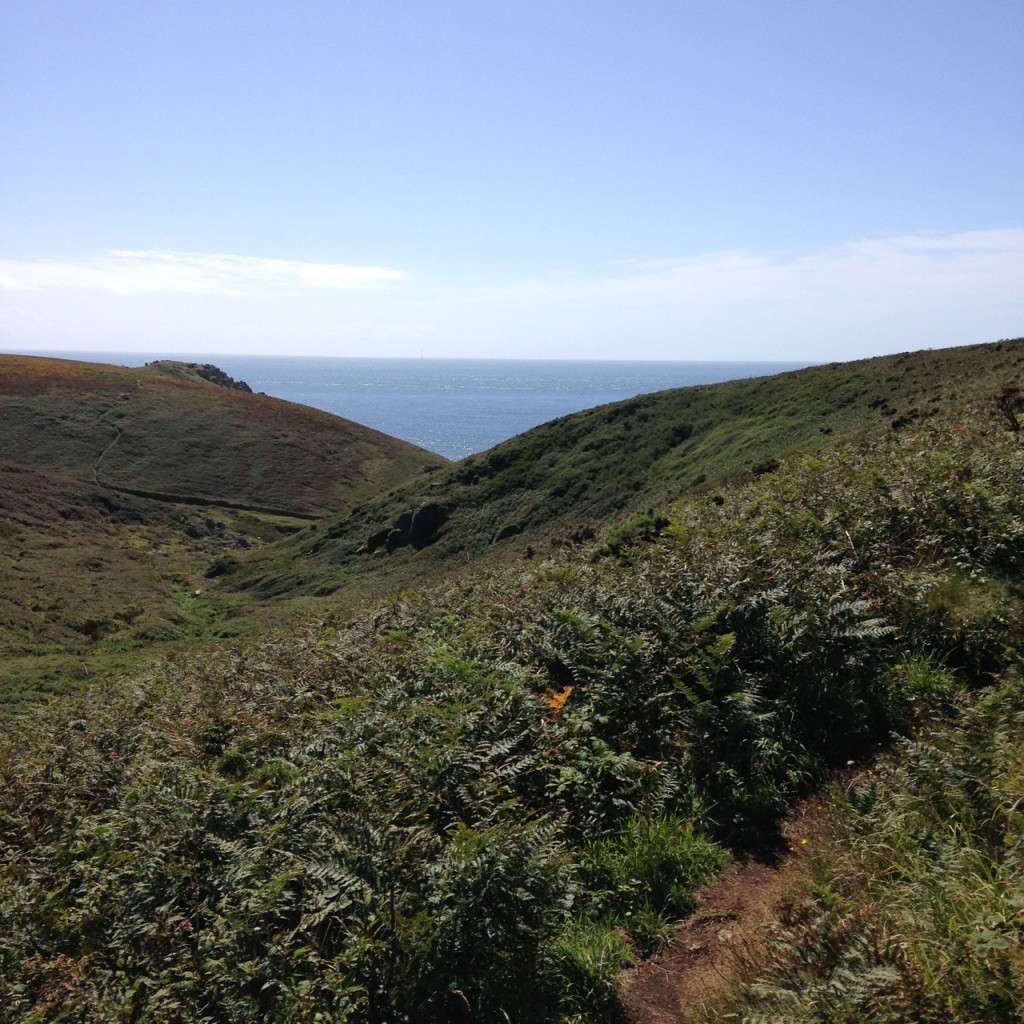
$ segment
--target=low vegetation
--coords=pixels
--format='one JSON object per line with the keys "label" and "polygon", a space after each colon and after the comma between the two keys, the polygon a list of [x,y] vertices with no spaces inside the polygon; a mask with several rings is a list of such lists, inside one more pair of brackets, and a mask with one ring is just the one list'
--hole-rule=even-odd
{"label": "low vegetation", "polygon": [[[587,538],[614,518],[659,508],[685,494],[714,494],[727,483],[768,474],[789,454],[814,452],[883,430],[900,430],[968,400],[989,403],[1024,372],[1024,343],[1011,342],[929,351],[816,367],[769,377],[659,392],[558,419],[449,467],[412,478],[393,491],[353,505],[302,530],[281,545],[260,550],[223,581],[225,588],[274,601],[300,594],[326,595],[351,608],[355,602],[431,581],[457,567],[498,565],[530,553],[548,554],[555,547]],[[383,542],[404,516],[425,507],[440,511],[437,527],[421,544],[392,547]]]}
{"label": "low vegetation", "polygon": [[1022,802],[1024,780],[1024,685],[1016,672],[977,699],[960,700],[959,713],[941,729],[903,738],[880,766],[837,794],[834,827],[819,861],[808,899],[792,907],[774,930],[768,956],[748,968],[755,975],[732,1005],[708,1020],[763,1022],[921,1021],[948,1024],[1018,1021],[1024,1008],[1024,886]]}
{"label": "low vegetation", "polygon": [[217,601],[214,569],[300,529],[327,512],[335,512],[442,462],[435,456],[365,428],[310,409],[250,393],[213,368],[166,362],[137,369],[31,357],[1,356],[0,361],[0,597],[0,705],[76,689],[95,677],[127,668],[144,651],[184,640],[200,641],[253,628],[251,602]]}
{"label": "low vegetation", "polygon": [[1,356],[0,367],[0,430],[4,439],[4,461],[93,483],[105,491],[166,500],[193,507],[226,507],[310,519],[331,511],[336,512],[445,460],[386,435],[314,409],[244,391],[201,375],[203,368],[163,361],[139,369],[34,357]]}
{"label": "low vegetation", "polygon": [[[663,943],[672,921],[692,908],[695,891],[729,859],[765,845],[784,810],[845,762],[863,759],[897,735],[894,781],[850,793],[853,841],[840,868],[821,878],[816,904],[789,924],[772,971],[756,989],[766,1001],[739,1010],[751,1020],[897,1020],[921,993],[931,1020],[1008,1020],[1020,1004],[1019,876],[1020,637],[1024,635],[1024,449],[991,391],[984,402],[955,402],[850,441],[816,445],[714,489],[646,506],[505,566],[390,595],[352,616],[324,607],[303,625],[228,648],[198,649],[42,710],[27,709],[0,742],[0,919],[0,998],[14,1019],[33,1021],[617,1021],[617,971]],[[920,727],[967,703],[978,705],[951,739],[933,743]],[[416,560],[415,548],[368,558]],[[1000,358],[1020,359],[1016,342]]]}

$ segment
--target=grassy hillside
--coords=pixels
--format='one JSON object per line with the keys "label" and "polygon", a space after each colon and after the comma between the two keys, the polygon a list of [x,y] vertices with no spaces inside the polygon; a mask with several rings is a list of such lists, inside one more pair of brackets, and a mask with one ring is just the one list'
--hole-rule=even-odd
{"label": "grassy hillside", "polygon": [[0,594],[0,625],[6,644],[6,699],[40,688],[68,689],[100,670],[128,667],[138,651],[158,643],[238,635],[330,597],[342,612],[404,587],[426,584],[444,575],[536,557],[585,541],[616,518],[627,532],[657,519],[646,511],[687,492],[714,497],[725,483],[769,473],[788,452],[817,450],[878,430],[899,431],[969,398],[987,401],[1020,378],[1024,342],[907,354],[645,396],[557,420],[453,466],[422,451],[314,410],[248,393],[214,368],[166,361],[138,369],[5,356],[0,388],[0,425],[3,429],[3,526],[11,542],[0,551],[0,570],[9,584]]}
{"label": "grassy hillside", "polygon": [[177,497],[189,501],[305,516],[340,510],[445,460],[381,433],[307,407],[206,382],[186,364],[163,362],[135,369],[63,360],[5,356],[0,357],[0,434],[4,439],[3,456],[7,461],[98,483],[107,489]]}
{"label": "grassy hillside", "polygon": [[[17,926],[0,930],[0,998],[16,1020],[173,1021],[616,1021],[619,966],[659,945],[671,921],[692,907],[694,890],[728,858],[770,844],[777,816],[839,764],[864,757],[894,732],[909,737],[953,710],[970,690],[1001,682],[1006,707],[1018,708],[1024,609],[1024,445],[991,399],[941,406],[855,440],[821,446],[707,494],[687,495],[599,532],[593,543],[560,548],[504,569],[392,596],[353,619],[319,619],[231,650],[201,651],[24,719],[0,739],[0,918]],[[986,918],[965,946],[954,929],[936,936],[965,967],[962,975],[921,974],[937,1021],[1013,1021],[1024,996],[1024,973],[1011,917]],[[980,858],[999,856],[997,838],[1015,820],[1004,804],[1018,795],[1009,774],[1003,787],[964,795],[993,839]],[[999,720],[999,762],[977,741],[963,747],[976,769],[1020,766],[1024,753],[1014,714]],[[944,792],[958,770],[939,748],[915,782],[923,794]],[[835,975],[870,996],[886,980],[868,959],[866,976]],[[936,855],[950,878],[958,858],[924,838],[922,857]],[[801,1019],[899,1020],[900,996],[889,1016],[805,1014]],[[859,809],[889,821],[884,800],[857,797]],[[946,397],[971,382],[932,379]],[[1014,903],[994,900],[975,909],[1010,914]],[[916,953],[914,932],[904,930],[892,943]],[[991,870],[993,888],[1015,876]],[[998,350],[1016,361],[1020,344]]]}
{"label": "grassy hillside", "polygon": [[11,700],[24,688],[65,688],[103,668],[129,665],[134,651],[156,643],[202,634],[240,609],[212,608],[206,573],[211,562],[277,540],[323,514],[338,511],[443,461],[414,447],[327,414],[232,388],[230,379],[189,364],[163,363],[138,369],[29,357],[1,356],[0,367],[0,669],[4,672],[3,699]]}
{"label": "grassy hillside", "polygon": [[[878,430],[899,430],[967,400],[989,401],[1024,372],[1024,340],[921,352],[818,367],[764,378],[666,391],[563,417],[431,475],[415,478],[388,495],[368,500],[247,561],[225,584],[262,597],[336,591],[342,601],[427,581],[455,566],[494,564],[583,539],[614,518],[656,507],[685,493],[713,493],[727,481],[748,479],[770,471],[787,453],[817,451]],[[424,529],[418,537],[409,535],[410,516],[423,509]]]}

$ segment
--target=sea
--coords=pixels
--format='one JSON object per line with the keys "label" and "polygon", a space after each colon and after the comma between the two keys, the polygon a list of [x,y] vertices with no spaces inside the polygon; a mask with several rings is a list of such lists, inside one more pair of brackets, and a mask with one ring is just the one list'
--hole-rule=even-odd
{"label": "sea", "polygon": [[70,352],[51,351],[26,353],[138,367],[161,358],[214,364],[234,378],[245,381],[254,391],[317,408],[410,442],[452,460],[459,460],[563,415],[662,390],[780,373],[810,364],[795,362],[675,361],[598,361],[252,356],[217,354]]}

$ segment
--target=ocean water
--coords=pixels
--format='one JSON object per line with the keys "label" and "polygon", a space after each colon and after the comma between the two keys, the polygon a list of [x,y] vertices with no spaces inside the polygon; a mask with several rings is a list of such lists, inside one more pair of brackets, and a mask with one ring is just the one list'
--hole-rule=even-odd
{"label": "ocean water", "polygon": [[455,460],[483,450],[533,427],[566,414],[660,390],[778,373],[808,364],[785,362],[480,360],[289,357],[147,353],[51,352],[36,354],[136,366],[163,358],[216,364],[233,378],[245,380],[254,391],[311,406],[374,428]]}

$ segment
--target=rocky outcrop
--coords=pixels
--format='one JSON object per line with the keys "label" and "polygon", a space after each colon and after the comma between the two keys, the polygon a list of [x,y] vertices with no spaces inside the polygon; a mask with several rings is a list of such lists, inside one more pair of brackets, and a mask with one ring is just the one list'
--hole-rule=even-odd
{"label": "rocky outcrop", "polygon": [[157,368],[173,376],[182,377],[197,377],[214,385],[251,394],[253,389],[244,381],[234,379],[218,367],[212,364],[203,364],[173,360],[156,360],[145,365]]}
{"label": "rocky outcrop", "polygon": [[433,503],[427,503],[415,510],[407,509],[400,514],[393,524],[378,531],[368,538],[365,548],[368,554],[383,548],[389,553],[399,548],[409,546],[419,550],[432,544],[438,537],[440,529],[448,519],[448,512],[443,506]]}
{"label": "rocky outcrop", "polygon": [[191,364],[198,376],[218,386],[248,393],[252,393],[251,387],[244,381],[234,379],[221,369],[211,364]]}

